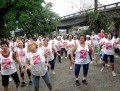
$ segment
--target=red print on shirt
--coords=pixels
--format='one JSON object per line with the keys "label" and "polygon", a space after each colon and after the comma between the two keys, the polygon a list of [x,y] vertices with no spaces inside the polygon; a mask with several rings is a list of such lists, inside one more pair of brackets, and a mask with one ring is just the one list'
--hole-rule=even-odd
{"label": "red print on shirt", "polygon": [[11,68],[11,63],[10,59],[2,59],[2,65],[4,70]]}
{"label": "red print on shirt", "polygon": [[68,47],[72,48],[74,45],[73,44],[69,44]]}
{"label": "red print on shirt", "polygon": [[80,50],[80,58],[85,58],[87,55],[87,51],[85,50]]}
{"label": "red print on shirt", "polygon": [[24,57],[25,55],[25,51],[20,51],[19,55],[21,56],[19,57]]}
{"label": "red print on shirt", "polygon": [[40,63],[41,61],[41,59],[39,55],[35,56],[33,58],[34,65]]}
{"label": "red print on shirt", "polygon": [[112,43],[106,43],[106,49],[108,50],[112,49]]}
{"label": "red print on shirt", "polygon": [[3,50],[0,50],[0,54],[2,51]]}
{"label": "red print on shirt", "polygon": [[45,53],[48,55],[50,55],[50,50],[49,49],[45,49]]}

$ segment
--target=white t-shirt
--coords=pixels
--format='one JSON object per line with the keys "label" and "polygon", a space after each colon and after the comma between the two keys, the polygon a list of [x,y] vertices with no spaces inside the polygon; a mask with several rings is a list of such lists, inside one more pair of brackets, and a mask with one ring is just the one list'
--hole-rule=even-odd
{"label": "white t-shirt", "polygon": [[73,46],[74,48],[75,42],[74,40],[69,41],[68,39],[67,44],[67,54],[71,54],[72,50]]}
{"label": "white t-shirt", "polygon": [[25,42],[25,47],[27,50],[28,46],[28,42]]}
{"label": "white t-shirt", "polygon": [[105,44],[104,46],[106,38],[102,38],[99,43],[101,45],[102,45],[101,51],[104,51],[105,49]]}
{"label": "white t-shirt", "polygon": [[15,53],[18,47],[18,43],[16,42],[15,41],[13,47],[14,45],[14,49],[13,49]]}
{"label": "white t-shirt", "polygon": [[57,46],[56,49],[58,51],[60,51],[62,47],[62,42],[57,40],[55,43],[55,46]]}
{"label": "white t-shirt", "polygon": [[23,67],[24,65],[25,67],[25,60],[27,53],[27,49],[25,48],[22,49],[18,48],[17,47],[18,57]]}
{"label": "white t-shirt", "polygon": [[29,52],[26,56],[27,60],[28,59],[31,66],[31,73],[36,76],[44,76],[45,75],[47,71],[47,66],[46,68],[45,62],[46,60],[44,54],[45,56],[45,52],[43,48],[39,48],[36,53]]}
{"label": "white t-shirt", "polygon": [[13,46],[13,42],[9,42],[9,50],[12,51]]}
{"label": "white t-shirt", "polygon": [[60,48],[65,48],[65,46],[67,42],[66,38],[65,40],[63,39],[61,40],[62,44],[62,47]]}
{"label": "white t-shirt", "polygon": [[10,53],[9,57],[6,58],[2,56],[1,52],[0,54],[0,58],[1,70],[1,74],[4,75],[10,75],[16,72],[15,60],[14,62],[13,57],[13,52],[10,52]]}
{"label": "white t-shirt", "polygon": [[105,42],[105,48],[104,53],[108,55],[114,55],[115,54],[114,47],[113,46],[114,42],[115,41],[106,39]]}
{"label": "white t-shirt", "polygon": [[93,45],[96,46],[98,46],[98,35],[93,35],[95,36],[91,35],[91,40],[93,41]]}
{"label": "white t-shirt", "polygon": [[42,45],[42,47],[45,51],[45,52],[48,56],[48,61],[52,61],[54,59],[54,55],[52,49],[52,45],[48,45],[47,47],[43,47]]}
{"label": "white t-shirt", "polygon": [[42,42],[44,41],[40,40],[42,41],[38,40],[37,39],[37,43],[39,48],[42,47]]}
{"label": "white t-shirt", "polygon": [[89,44],[85,43],[85,47],[84,48],[79,44],[76,45],[78,46],[75,52],[75,64],[88,64],[90,62],[88,52],[89,50],[88,45]]}

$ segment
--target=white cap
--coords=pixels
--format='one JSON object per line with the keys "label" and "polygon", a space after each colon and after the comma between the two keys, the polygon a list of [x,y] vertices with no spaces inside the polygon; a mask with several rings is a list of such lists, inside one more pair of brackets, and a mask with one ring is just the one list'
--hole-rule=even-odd
{"label": "white cap", "polygon": [[102,32],[104,32],[103,28],[101,31]]}
{"label": "white cap", "polygon": [[60,36],[58,36],[57,39],[62,37]]}
{"label": "white cap", "polygon": [[91,37],[88,35],[86,35],[86,37]]}

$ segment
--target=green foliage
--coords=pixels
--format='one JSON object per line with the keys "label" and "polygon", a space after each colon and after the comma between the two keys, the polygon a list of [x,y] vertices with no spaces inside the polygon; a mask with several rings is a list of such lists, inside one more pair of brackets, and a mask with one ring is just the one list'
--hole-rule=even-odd
{"label": "green foliage", "polygon": [[[109,28],[108,30],[109,26],[113,23],[111,22],[114,22],[113,18],[110,17],[110,16],[105,13],[98,13],[100,12],[94,13],[95,12],[91,12],[87,14],[88,24],[90,25],[89,32],[93,31],[97,32],[101,30],[102,28],[103,30],[104,28],[105,32],[109,32]],[[98,30],[95,30],[95,28],[96,26]]]}
{"label": "green foliage", "polygon": [[[0,37],[4,37],[1,35],[6,35],[4,34],[6,33],[1,31],[6,30],[6,32],[8,32],[12,30],[16,30],[15,29],[17,25],[20,29],[24,29],[19,33],[22,35],[24,34],[33,35],[36,33],[41,34],[47,34],[51,33],[52,29],[55,27],[58,22],[57,19],[58,19],[58,15],[51,10],[52,6],[53,6],[52,3],[49,3],[44,6],[42,6],[42,2],[43,4],[44,0],[0,0],[0,11],[1,15],[0,16],[0,20],[3,20],[1,21],[0,22]],[[16,24],[16,21],[18,21],[18,24]],[[6,27],[5,25],[6,23]]]}

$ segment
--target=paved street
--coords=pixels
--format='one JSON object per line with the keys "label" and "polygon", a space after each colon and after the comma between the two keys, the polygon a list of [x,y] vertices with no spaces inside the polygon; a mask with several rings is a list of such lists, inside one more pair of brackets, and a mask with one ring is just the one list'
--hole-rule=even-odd
{"label": "paved street", "polygon": [[[114,77],[112,76],[110,67],[106,67],[106,69],[102,72],[100,72],[101,65],[100,64],[96,65],[97,64],[93,64],[91,65],[90,63],[90,68],[88,76],[88,83],[89,83],[88,85],[84,85],[81,83],[82,77],[82,70],[80,73],[80,81],[81,85],[80,86],[76,86],[75,83],[74,70],[69,70],[69,61],[64,59],[63,59],[62,63],[58,63],[57,59],[56,62],[56,67],[55,69],[56,73],[54,76],[50,70],[50,73],[49,71],[50,75],[52,82],[53,87],[53,91],[120,91],[120,60],[117,59],[115,62],[115,71],[117,75],[118,76]],[[20,86],[20,90],[18,91],[34,91],[32,86],[29,85],[27,79],[26,80],[26,86],[22,88]],[[43,80],[41,78],[40,86],[41,84],[40,91],[49,91],[45,84]],[[8,91],[16,91],[15,86],[13,82],[14,81],[11,81],[9,86],[10,90]],[[1,85],[1,80],[0,82],[0,91],[3,91],[3,89]]]}

